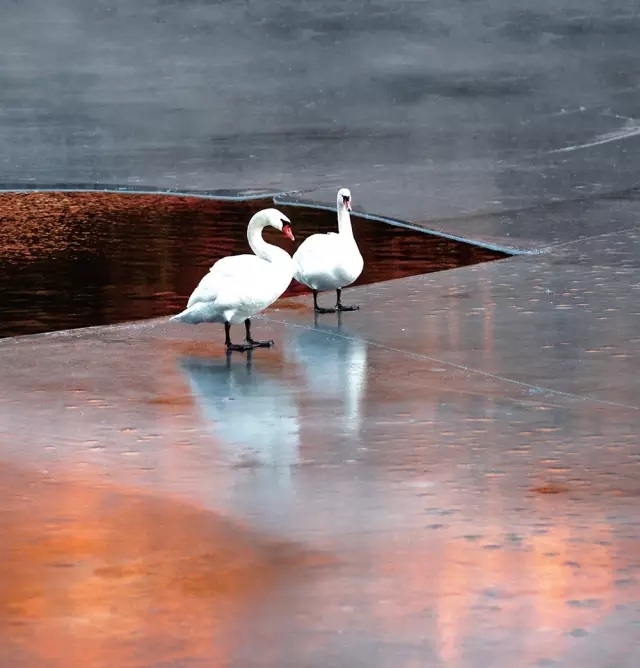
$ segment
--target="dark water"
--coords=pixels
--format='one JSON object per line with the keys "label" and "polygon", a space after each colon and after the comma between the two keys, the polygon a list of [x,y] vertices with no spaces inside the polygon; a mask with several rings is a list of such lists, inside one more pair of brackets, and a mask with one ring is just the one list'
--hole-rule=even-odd
{"label": "dark water", "polygon": [[[271,200],[236,203],[154,195],[75,193],[0,194],[0,293],[2,301],[1,337],[156,317],[181,311],[191,291],[216,260],[226,255],[250,252],[246,238],[246,224],[256,211],[273,205]],[[372,222],[353,216],[354,232],[366,263],[358,285],[473,264],[505,257],[503,254],[377,222]],[[279,207],[292,221],[296,242],[290,243],[275,231],[265,233],[265,238],[292,253],[308,235],[337,229],[336,213],[317,210]],[[302,294],[308,289],[293,282],[286,295]]]}

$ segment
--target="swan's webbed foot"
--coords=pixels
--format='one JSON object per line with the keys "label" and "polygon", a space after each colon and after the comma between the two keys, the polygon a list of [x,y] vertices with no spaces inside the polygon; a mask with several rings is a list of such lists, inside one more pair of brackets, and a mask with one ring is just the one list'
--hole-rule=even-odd
{"label": "swan's webbed foot", "polygon": [[317,290],[313,290],[314,309],[314,313],[319,314],[335,313],[337,309],[333,308],[324,308],[319,306],[317,302],[318,292]]}
{"label": "swan's webbed foot", "polygon": [[357,305],[343,305],[341,302],[341,289],[337,289],[337,299],[335,311],[340,312],[358,311],[360,307]]}
{"label": "swan's webbed foot", "polygon": [[251,351],[256,348],[271,348],[274,344],[274,340],[266,340],[260,341],[252,339],[251,334],[251,324],[250,319],[245,319],[245,332],[246,330],[245,342],[241,344],[233,344],[230,339],[230,323],[225,322],[225,345],[228,352],[234,351],[241,352]]}
{"label": "swan's webbed foot", "polygon": [[250,324],[247,326],[248,320],[245,323],[247,334],[246,341],[241,344],[235,344],[231,342],[230,335],[230,329],[231,325],[229,322],[225,322],[225,345],[227,353],[228,354],[233,351],[240,352],[245,352],[253,350],[256,347],[250,336]]}
{"label": "swan's webbed foot", "polygon": [[253,350],[257,346],[255,346],[250,343],[234,344],[230,342],[226,342],[226,348],[227,352],[235,351],[240,352],[245,352]]}
{"label": "swan's webbed foot", "polygon": [[265,340],[259,341],[251,339],[247,339],[245,344],[249,346],[249,349],[258,348],[271,348],[274,344],[274,340]]}

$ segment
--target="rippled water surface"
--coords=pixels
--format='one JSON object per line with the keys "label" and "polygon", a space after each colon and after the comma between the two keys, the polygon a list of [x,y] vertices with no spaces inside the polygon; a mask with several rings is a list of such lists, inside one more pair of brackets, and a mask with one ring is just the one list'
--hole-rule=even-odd
{"label": "rippled water surface", "polygon": [[[175,196],[86,193],[7,193],[0,195],[0,293],[2,297],[1,337],[157,317],[179,311],[185,306],[187,297],[213,262],[225,255],[250,252],[246,238],[246,224],[255,211],[274,205],[271,200],[236,203]],[[505,255],[477,247],[353,216],[354,232],[366,264],[357,285],[452,268],[500,258]],[[336,212],[280,206],[292,220],[296,241],[291,243],[274,231],[267,230],[265,238],[291,252],[310,234],[337,229]],[[294,281],[285,295],[301,294],[308,290]]]}

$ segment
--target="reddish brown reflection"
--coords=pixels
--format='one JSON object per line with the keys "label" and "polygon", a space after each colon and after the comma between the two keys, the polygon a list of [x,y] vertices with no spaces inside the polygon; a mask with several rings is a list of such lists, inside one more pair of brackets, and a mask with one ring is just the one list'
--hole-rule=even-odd
{"label": "reddish brown reflection", "polygon": [[[0,337],[84,326],[109,324],[166,315],[182,309],[189,294],[215,261],[226,255],[249,252],[245,228],[250,217],[260,209],[273,206],[273,201],[225,202],[189,197],[82,192],[72,193],[33,193],[0,193],[0,290],[3,295],[3,318],[0,322]],[[365,271],[355,284],[363,284],[468,265],[500,258],[505,255],[462,243],[354,217],[354,230],[365,260]],[[336,216],[334,212],[280,206],[293,222],[297,241],[293,244],[270,229],[265,234],[269,240],[292,252],[309,234],[336,230]],[[293,282],[286,295],[305,293],[306,288]]]}

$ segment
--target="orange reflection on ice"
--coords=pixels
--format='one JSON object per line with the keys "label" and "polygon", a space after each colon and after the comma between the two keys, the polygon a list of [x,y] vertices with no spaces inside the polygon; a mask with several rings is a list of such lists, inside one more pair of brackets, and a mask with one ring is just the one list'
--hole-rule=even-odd
{"label": "orange reflection on ice", "polygon": [[230,639],[248,609],[286,570],[288,578],[310,558],[301,549],[261,536],[213,514],[182,503],[102,486],[48,481],[2,466],[0,470],[0,487],[6,500],[0,519],[2,579],[0,583],[0,631],[4,640],[0,655],[9,666],[19,656],[29,656],[32,665],[72,668],[79,666],[105,667],[138,665],[143,656],[165,662],[206,659],[211,666],[224,665],[231,651]]}
{"label": "orange reflection on ice", "polygon": [[395,542],[396,549],[387,549],[379,553],[371,578],[379,582],[395,583],[393,593],[379,584],[374,593],[372,614],[383,634],[389,638],[414,637],[421,631],[428,636],[427,621],[433,619],[436,649],[443,664],[450,668],[467,665],[463,652],[466,639],[484,635],[510,642],[510,652],[516,651],[519,665],[531,665],[546,656],[560,656],[567,648],[571,631],[593,627],[611,613],[616,604],[637,599],[640,587],[636,584],[614,592],[616,572],[625,569],[638,551],[638,545],[630,546],[623,553],[613,552],[610,527],[602,513],[593,517],[588,528],[573,525],[570,518],[565,517],[542,528],[527,526],[520,535],[510,529],[499,510],[489,511],[492,501],[477,509],[478,525],[465,528],[455,523],[432,533],[432,541],[419,537]]}

